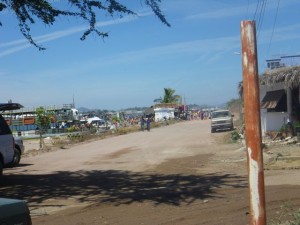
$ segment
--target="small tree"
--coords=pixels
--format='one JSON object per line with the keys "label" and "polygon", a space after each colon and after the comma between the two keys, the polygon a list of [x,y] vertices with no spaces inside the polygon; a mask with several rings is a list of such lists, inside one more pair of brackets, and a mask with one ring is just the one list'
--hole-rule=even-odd
{"label": "small tree", "polygon": [[40,107],[36,108],[36,124],[38,128],[39,132],[40,140],[40,149],[42,149],[45,145],[44,141],[43,140],[43,134],[47,132],[46,131],[50,126],[52,116],[53,118],[53,113],[45,110],[44,107]]}
{"label": "small tree", "polygon": [[162,103],[179,103],[179,102],[181,98],[181,96],[179,95],[175,95],[175,89],[169,88],[164,88],[164,96],[161,102]]}

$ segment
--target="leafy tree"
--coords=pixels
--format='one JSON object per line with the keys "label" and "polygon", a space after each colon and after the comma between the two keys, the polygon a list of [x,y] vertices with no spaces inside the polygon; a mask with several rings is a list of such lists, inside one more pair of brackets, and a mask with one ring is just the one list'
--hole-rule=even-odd
{"label": "leafy tree", "polygon": [[153,100],[153,102],[157,104],[157,103],[161,103],[162,102],[162,98],[160,97],[158,98]]}
{"label": "leafy tree", "polygon": [[[32,37],[30,31],[31,25],[38,21],[39,21],[46,25],[51,26],[57,21],[57,19],[62,17],[67,18],[72,17],[83,20],[84,22],[88,23],[89,27],[82,35],[80,39],[84,41],[92,32],[103,38],[107,37],[109,33],[99,30],[96,26],[97,18],[101,16],[99,12],[101,12],[104,16],[108,15],[115,18],[117,16],[121,18],[125,15],[136,15],[136,13],[128,8],[117,0],[66,0],[65,3],[69,4],[68,10],[64,9],[65,4],[55,4],[55,1],[43,0],[0,0],[0,12],[5,13],[6,9],[15,14],[19,24],[19,29],[22,34],[29,42],[40,50],[45,50],[45,48],[35,42]],[[164,25],[170,26],[160,9],[161,0],[144,0],[145,5],[151,8],[154,13]],[[61,9],[55,6],[60,5]],[[0,21],[0,26],[4,25]]]}
{"label": "leafy tree", "polygon": [[242,105],[242,103],[241,99],[237,99],[233,98],[227,102],[227,107],[228,109],[232,107],[235,107],[237,105]]}
{"label": "leafy tree", "polygon": [[51,121],[52,116],[53,118],[53,113],[45,110],[44,107],[40,107],[36,108],[36,125],[38,126],[40,137],[40,148],[42,149],[45,144],[43,141],[42,133],[43,134],[49,128]]}
{"label": "leafy tree", "polygon": [[181,96],[179,95],[175,95],[175,90],[171,88],[164,88],[164,96],[162,99],[161,97],[157,99],[154,100],[155,103],[159,103],[157,102],[164,103],[179,103],[181,99]]}

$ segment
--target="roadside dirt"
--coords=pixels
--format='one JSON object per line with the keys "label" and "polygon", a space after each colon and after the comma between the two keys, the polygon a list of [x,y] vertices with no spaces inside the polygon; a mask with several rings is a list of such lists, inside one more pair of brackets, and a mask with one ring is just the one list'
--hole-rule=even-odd
{"label": "roadside dirt", "polygon": [[[249,220],[246,154],[241,144],[222,144],[222,139],[226,132],[210,134],[209,121],[188,121],[144,132],[139,132],[76,145],[63,149],[36,154],[32,154],[22,159],[22,165],[17,168],[7,169],[1,184],[0,193],[2,197],[18,198],[28,200],[34,225],[50,225],[57,224],[72,225],[95,224],[133,225],[137,224],[150,225],[172,225],[180,224],[187,225],[206,224],[210,225],[221,224],[232,225],[249,224]],[[299,161],[293,161],[291,167],[289,162],[282,160],[274,161],[272,156],[286,147],[269,147],[265,154],[265,173],[267,216],[269,224],[274,224],[278,219],[281,207],[287,205],[292,208],[290,212],[300,208],[300,182]],[[300,147],[294,146],[287,152],[295,152],[300,151]],[[34,143],[25,147],[34,147]]]}

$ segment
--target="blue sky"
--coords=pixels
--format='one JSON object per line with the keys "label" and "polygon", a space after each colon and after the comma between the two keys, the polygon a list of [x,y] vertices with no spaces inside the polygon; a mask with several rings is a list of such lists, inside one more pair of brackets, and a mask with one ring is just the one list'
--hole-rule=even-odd
{"label": "blue sky", "polygon": [[[9,11],[1,14],[0,21],[4,24],[0,29],[0,50],[1,102],[6,102],[10,99],[27,107],[47,105],[59,105],[72,103],[74,95],[76,107],[119,110],[130,107],[152,106],[154,99],[163,96],[163,88],[174,88],[177,94],[183,96],[187,104],[209,104],[213,106],[227,102],[233,98],[237,98],[237,85],[242,79],[241,59],[239,53],[241,48],[240,39],[240,22],[244,20],[256,20],[257,30],[259,73],[263,72],[266,68],[265,60],[281,54],[289,55],[300,54],[300,0],[270,0],[266,1],[236,0],[163,0],[161,7],[171,27],[162,24],[140,0],[125,0],[121,2],[131,5],[133,10],[139,13],[138,17],[125,17],[121,19],[99,16],[98,28],[109,33],[109,37],[104,40],[93,35],[83,41],[79,40],[87,25],[76,19],[58,19],[54,26],[49,27],[39,23],[32,25],[31,30],[33,38],[47,49],[43,52],[28,44],[20,33],[16,19]],[[58,0],[55,4],[63,4]]]}

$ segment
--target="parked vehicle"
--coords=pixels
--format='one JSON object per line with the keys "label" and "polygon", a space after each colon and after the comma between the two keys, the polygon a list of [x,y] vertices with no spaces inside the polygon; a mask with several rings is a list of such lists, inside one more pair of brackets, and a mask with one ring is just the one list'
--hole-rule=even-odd
{"label": "parked vehicle", "polygon": [[228,111],[230,110],[216,110],[211,113],[211,133],[213,133],[217,131],[218,130],[233,130],[233,115]]}
{"label": "parked vehicle", "polygon": [[11,166],[14,160],[15,154],[15,143],[14,138],[10,129],[4,118],[2,117],[1,112],[7,111],[8,110],[12,110],[19,109],[23,106],[17,103],[3,103],[1,104],[0,105],[0,177],[3,173],[3,168],[9,166]]}
{"label": "parked vehicle", "polygon": [[22,154],[23,155],[25,148],[25,146],[24,146],[22,138],[18,137],[14,137],[15,146],[14,151],[14,155],[13,162],[11,164],[12,167],[18,166],[20,162],[21,158]]}
{"label": "parked vehicle", "polygon": [[19,224],[26,225],[32,225],[32,223],[29,209],[28,208],[27,203],[23,200],[12,199],[4,198],[0,198],[0,224],[11,225],[15,225]]}

